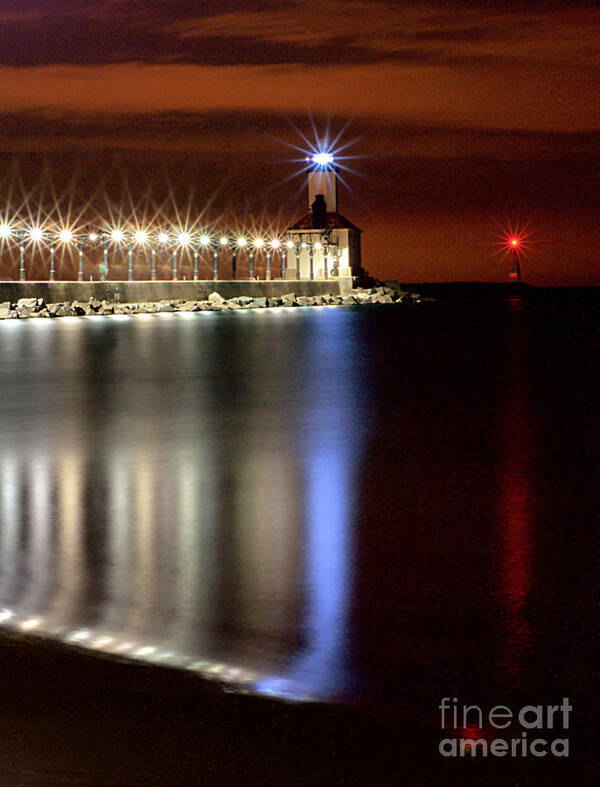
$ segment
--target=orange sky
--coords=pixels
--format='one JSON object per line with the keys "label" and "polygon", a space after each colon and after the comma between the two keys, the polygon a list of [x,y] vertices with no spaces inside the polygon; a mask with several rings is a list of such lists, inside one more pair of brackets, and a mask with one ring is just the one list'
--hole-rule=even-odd
{"label": "orange sky", "polygon": [[181,217],[236,215],[241,223],[284,225],[306,209],[298,158],[316,134],[342,132],[344,179],[340,210],[364,230],[364,265],[375,275],[413,281],[506,279],[508,265],[495,253],[497,237],[506,221],[528,225],[532,241],[530,259],[523,264],[525,278],[535,283],[600,283],[598,193],[600,106],[600,9],[588,3],[512,3],[458,3],[334,0],[291,2],[179,2],[122,2],[118,0],[9,0],[0,6],[0,161],[5,199],[0,212],[31,212],[51,201],[58,210],[103,212],[108,201],[124,212],[135,209],[150,217],[153,206],[166,204]]}

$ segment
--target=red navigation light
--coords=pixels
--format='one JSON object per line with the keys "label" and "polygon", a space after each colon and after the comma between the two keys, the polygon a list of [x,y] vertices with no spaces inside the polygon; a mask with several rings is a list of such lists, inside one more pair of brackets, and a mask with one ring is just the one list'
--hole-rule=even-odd
{"label": "red navigation light", "polygon": [[513,248],[514,247],[518,247],[520,242],[518,238],[513,238],[515,237],[511,238],[510,242]]}

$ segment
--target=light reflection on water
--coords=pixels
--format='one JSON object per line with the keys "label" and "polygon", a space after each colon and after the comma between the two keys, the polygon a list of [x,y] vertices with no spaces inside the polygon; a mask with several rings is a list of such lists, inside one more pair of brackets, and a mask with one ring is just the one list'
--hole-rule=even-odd
{"label": "light reflection on water", "polygon": [[[352,477],[361,451],[359,418],[364,407],[356,385],[351,323],[342,311],[317,314],[307,325],[301,316],[287,321],[298,354],[291,358],[283,337],[270,335],[276,315],[265,313],[240,317],[153,320],[55,322],[41,329],[23,323],[3,345],[3,370],[22,368],[4,399],[4,448],[0,450],[1,554],[0,597],[5,625],[61,638],[76,645],[190,668],[235,683],[255,683],[258,690],[297,698],[334,696],[344,691],[343,668],[349,594],[349,509],[352,499]],[[272,342],[265,367],[265,342]],[[225,360],[233,353],[239,366]]]}
{"label": "light reflection on water", "polygon": [[436,714],[440,696],[461,696],[474,703],[505,701],[507,691],[537,687],[523,702],[553,702],[578,690],[592,673],[591,621],[595,607],[593,534],[597,516],[597,371],[577,345],[562,300],[559,310],[498,301],[441,307],[267,310],[259,312],[0,322],[0,625],[123,656],[182,667],[249,690],[292,698],[364,696]]}

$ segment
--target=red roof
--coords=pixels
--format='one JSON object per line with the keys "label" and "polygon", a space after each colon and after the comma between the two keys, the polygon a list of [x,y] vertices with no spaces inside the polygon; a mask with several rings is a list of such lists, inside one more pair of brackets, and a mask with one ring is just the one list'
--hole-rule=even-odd
{"label": "red roof", "polygon": [[[362,232],[359,228],[354,225],[339,213],[335,212],[327,212],[327,229],[350,229]],[[287,228],[289,230],[304,230],[304,231],[313,229],[318,230],[318,228],[312,228],[312,214],[309,212],[294,224]]]}

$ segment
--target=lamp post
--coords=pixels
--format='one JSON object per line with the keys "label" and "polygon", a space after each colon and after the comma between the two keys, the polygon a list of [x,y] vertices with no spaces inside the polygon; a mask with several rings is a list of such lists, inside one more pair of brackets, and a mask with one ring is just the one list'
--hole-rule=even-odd
{"label": "lamp post", "polygon": [[309,276],[310,280],[314,280],[314,254],[316,246],[310,243],[309,248]]}
{"label": "lamp post", "polygon": [[199,250],[197,245],[195,244],[193,248],[193,277],[194,281],[198,281],[199,254]]}
{"label": "lamp post", "polygon": [[295,246],[296,269],[296,279],[299,280],[300,278],[300,263],[301,247],[301,243],[296,243]]}
{"label": "lamp post", "polygon": [[84,248],[84,244],[83,240],[79,239],[76,243],[78,250],[78,281],[83,281],[83,270],[84,254],[83,250]]}
{"label": "lamp post", "polygon": [[55,281],[55,261],[56,245],[56,241],[52,240],[50,244],[50,262],[49,277],[49,281]]}
{"label": "lamp post", "polygon": [[67,228],[63,228],[58,234],[57,238],[55,238],[51,244],[51,256],[50,277],[50,281],[54,281],[55,277],[55,272],[54,268],[55,260],[55,248],[57,243],[60,243],[63,247],[73,243],[74,241],[74,235],[73,231]]}
{"label": "lamp post", "polygon": [[[186,231],[181,231],[177,236],[177,246],[182,250],[187,248],[191,245],[192,239],[190,234]],[[177,267],[177,248],[174,249],[173,256],[173,280],[177,280],[178,276]]]}
{"label": "lamp post", "polygon": [[[226,236],[222,236],[219,240],[219,245],[223,250],[229,247],[229,238]],[[217,272],[217,248],[215,248],[214,271],[214,275],[215,281],[218,277]]]}
{"label": "lamp post", "polygon": [[[265,244],[262,238],[259,237],[254,240],[253,249],[257,252],[264,248]],[[270,250],[267,248],[266,252],[267,266],[268,271],[266,277],[268,280],[270,277]],[[250,277],[251,279],[253,272],[253,268],[251,268]]]}
{"label": "lamp post", "polygon": [[520,241],[519,237],[510,237],[511,265],[510,278],[515,279],[519,284],[521,281],[521,270],[519,253]]}
{"label": "lamp post", "polygon": [[[111,231],[109,238],[110,241],[118,247],[125,239],[125,234],[120,228],[116,228]],[[106,274],[108,278],[108,254],[106,254]],[[108,246],[106,250],[108,252]]]}
{"label": "lamp post", "polygon": [[[218,246],[215,244],[213,251],[213,278],[215,281],[218,277]],[[210,236],[204,233],[200,237],[199,241],[200,245],[203,249],[209,249],[212,244],[212,240]]]}

